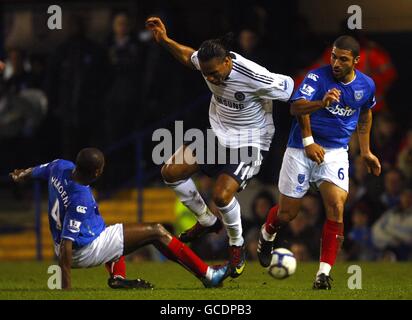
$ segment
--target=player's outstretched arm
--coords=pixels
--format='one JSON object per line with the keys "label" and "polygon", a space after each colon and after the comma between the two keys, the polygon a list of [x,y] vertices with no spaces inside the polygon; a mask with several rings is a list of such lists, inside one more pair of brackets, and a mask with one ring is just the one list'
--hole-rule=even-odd
{"label": "player's outstretched arm", "polygon": [[310,115],[304,115],[302,116],[298,116],[296,117],[300,127],[301,131],[302,141],[305,151],[307,157],[318,164],[322,163],[324,159],[325,151],[321,146],[315,143],[312,134],[310,123]]}
{"label": "player's outstretched arm", "polygon": [[195,67],[191,61],[191,57],[195,50],[189,47],[178,43],[167,36],[166,28],[161,19],[157,17],[151,17],[146,20],[145,26],[148,30],[152,31],[153,36],[157,43],[161,44],[167,50],[180,62],[191,69],[195,69]]}
{"label": "player's outstretched arm", "polygon": [[359,144],[360,148],[361,156],[365,163],[367,167],[369,173],[373,173],[374,175],[379,176],[381,172],[381,165],[379,159],[371,152],[370,147],[370,132],[372,124],[372,110],[368,109],[361,112],[359,117],[357,129]]}
{"label": "player's outstretched arm", "polygon": [[29,168],[25,169],[15,169],[13,172],[9,173],[9,175],[14,182],[18,183],[23,182],[28,180],[33,177],[32,176],[33,168]]}
{"label": "player's outstretched arm", "polygon": [[70,290],[71,288],[71,275],[72,253],[72,241],[67,239],[62,239],[61,242],[60,246],[59,261],[59,265],[61,269],[62,273],[62,289],[66,290]]}
{"label": "player's outstretched arm", "polygon": [[320,109],[328,107],[332,102],[339,102],[340,95],[340,91],[334,87],[326,93],[322,100],[311,101],[304,99],[299,99],[293,102],[290,109],[291,114],[295,116],[309,114],[314,112]]}

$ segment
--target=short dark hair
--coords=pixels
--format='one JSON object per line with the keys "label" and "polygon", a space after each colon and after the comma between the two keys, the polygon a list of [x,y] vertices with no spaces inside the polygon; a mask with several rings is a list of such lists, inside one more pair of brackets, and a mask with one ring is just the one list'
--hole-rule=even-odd
{"label": "short dark hair", "polygon": [[203,62],[209,61],[214,58],[224,58],[230,55],[230,47],[234,40],[234,36],[233,33],[229,33],[224,36],[220,38],[207,40],[202,43],[198,50],[198,59]]}
{"label": "short dark hair", "polygon": [[86,177],[93,177],[96,171],[101,168],[104,163],[104,155],[99,149],[95,148],[83,148],[78,154],[76,158],[76,170],[81,174]]}
{"label": "short dark hair", "polygon": [[360,50],[360,45],[358,41],[353,37],[345,35],[339,37],[334,41],[333,46],[340,49],[345,50],[351,51],[353,56],[355,57],[359,56]]}

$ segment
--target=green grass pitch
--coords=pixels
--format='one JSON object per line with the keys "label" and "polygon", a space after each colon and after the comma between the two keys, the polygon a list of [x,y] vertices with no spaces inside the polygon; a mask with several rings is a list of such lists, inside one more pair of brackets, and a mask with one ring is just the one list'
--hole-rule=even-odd
{"label": "green grass pitch", "polygon": [[[225,299],[233,299],[237,300],[246,299],[338,299],[412,299],[412,263],[340,263],[335,266],[332,273],[334,279],[332,291],[315,291],[311,289],[313,279],[318,263],[299,263],[296,274],[287,279],[281,280],[272,279],[257,263],[248,262],[243,275],[236,279],[227,278],[222,288],[212,289],[205,289],[197,279],[181,267],[171,262],[159,263],[152,262],[128,263],[128,278],[139,277],[152,282],[156,286],[154,290],[113,290],[107,287],[107,274],[104,267],[88,269],[72,270],[72,292],[65,292],[57,290],[49,290],[47,286],[47,268],[54,262],[1,262],[0,267],[0,299],[154,299],[181,300],[202,299],[206,300]],[[352,264],[359,264],[362,269],[362,290],[350,290],[347,285],[349,277],[348,268]]]}

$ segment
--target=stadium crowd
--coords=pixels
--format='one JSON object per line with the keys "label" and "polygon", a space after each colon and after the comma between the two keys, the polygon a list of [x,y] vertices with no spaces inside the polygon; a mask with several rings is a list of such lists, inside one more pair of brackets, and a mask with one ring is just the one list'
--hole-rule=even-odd
{"label": "stadium crowd", "polygon": [[[122,10],[114,10],[111,24],[111,31],[103,42],[95,41],[87,31],[87,18],[73,14],[70,35],[51,51],[38,53],[25,46],[7,48],[5,57],[6,67],[0,86],[0,146],[9,151],[2,154],[2,174],[9,168],[26,166],[28,159],[21,156],[23,150],[33,163],[45,161],[57,154],[64,158],[72,158],[81,147],[91,145],[105,149],[127,136],[174,113],[208,90],[199,77],[175,63],[169,55],[153,44],[143,25],[144,13],[139,21]],[[374,78],[379,92],[379,107],[375,110],[371,141],[372,149],[381,161],[383,170],[381,177],[369,175],[360,158],[356,137],[352,139],[350,146],[350,189],[345,211],[345,241],[340,258],[346,260],[412,260],[412,109],[407,105],[409,100],[390,99],[392,87],[405,88],[398,62],[392,59],[389,51],[361,34],[356,34],[367,52],[365,72]],[[229,15],[226,7],[216,13],[206,28],[201,25],[213,8],[204,13],[192,11],[186,16],[171,8],[156,13],[144,8],[142,12],[159,14],[169,25],[170,32],[187,43],[198,45],[202,40],[231,31],[235,32],[233,50],[277,73],[292,74],[296,80],[316,63],[321,63],[329,38],[314,34],[304,18],[291,13],[283,17],[271,7],[252,3]],[[258,233],[268,210],[276,201],[275,193],[267,191],[267,185],[276,185],[281,161],[286,144],[291,119],[287,106],[277,102],[274,107],[274,117],[277,130],[270,154],[258,178],[261,190],[250,203],[250,213],[244,222],[244,234],[247,242],[248,258],[256,259]],[[281,233],[277,246],[290,248],[300,261],[314,260],[318,257],[323,209],[317,191],[313,190],[305,196],[300,215]],[[203,259],[219,258],[226,243],[222,232],[193,245]],[[202,109],[187,116],[186,122],[191,127],[204,127],[207,123],[207,102]],[[190,216],[181,207],[174,231],[184,230]],[[205,198],[209,199],[207,178],[199,177],[198,182]],[[284,21],[293,18],[295,22],[285,33],[276,32]],[[111,165],[125,166],[124,159]],[[150,166],[150,152],[146,164]],[[187,25],[197,26],[192,31]]]}

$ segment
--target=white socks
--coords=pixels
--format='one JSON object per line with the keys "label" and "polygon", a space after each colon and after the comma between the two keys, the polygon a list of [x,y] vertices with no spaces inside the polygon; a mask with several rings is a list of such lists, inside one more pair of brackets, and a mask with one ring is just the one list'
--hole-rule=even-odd
{"label": "white socks", "polygon": [[263,224],[261,228],[261,232],[263,237],[265,241],[272,241],[270,242],[274,241],[277,233],[272,234],[274,235],[268,233],[265,228],[265,224]]}
{"label": "white socks", "polygon": [[330,271],[332,267],[332,266],[327,263],[324,262],[320,262],[319,272],[318,270],[317,275],[317,276],[323,273],[327,276],[329,276]]}
{"label": "white socks", "polygon": [[196,216],[199,223],[204,226],[209,226],[213,225],[216,221],[217,217],[211,213],[197,189],[192,179],[191,178],[179,181],[172,183],[165,182],[165,184],[172,188],[176,193],[176,194],[183,204],[193,211]]}
{"label": "white socks", "polygon": [[241,217],[240,206],[238,202],[235,197],[234,197],[228,205],[224,207],[218,207],[221,213],[222,220],[226,228],[229,239],[229,246],[242,246],[244,242],[242,235],[242,230]]}

